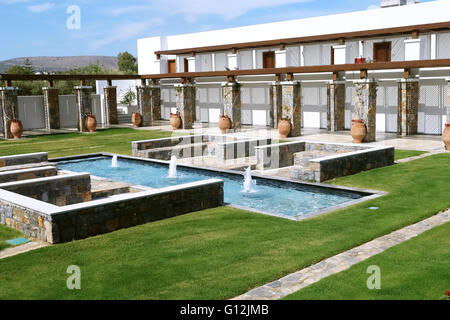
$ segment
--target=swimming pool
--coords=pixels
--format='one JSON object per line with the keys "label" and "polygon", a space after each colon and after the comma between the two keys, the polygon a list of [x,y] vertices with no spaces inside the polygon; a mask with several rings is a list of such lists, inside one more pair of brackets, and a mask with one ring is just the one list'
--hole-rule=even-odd
{"label": "swimming pool", "polygon": [[160,188],[208,179],[215,178],[224,180],[224,199],[225,203],[258,211],[294,217],[312,213],[365,197],[362,193],[343,190],[338,190],[269,179],[255,178],[256,184],[256,192],[248,193],[243,192],[243,175],[182,167],[178,166],[176,178],[169,178],[169,168],[166,164],[121,158],[118,159],[118,167],[111,167],[111,157],[95,157],[79,160],[61,161],[57,163],[60,169],[78,172],[87,172],[92,175],[137,185],[141,185],[156,188]]}

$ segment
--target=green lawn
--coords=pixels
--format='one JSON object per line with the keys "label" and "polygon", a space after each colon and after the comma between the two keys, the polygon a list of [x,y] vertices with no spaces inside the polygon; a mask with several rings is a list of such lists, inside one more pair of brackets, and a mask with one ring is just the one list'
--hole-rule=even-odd
{"label": "green lawn", "polygon": [[[225,207],[203,211],[152,223],[80,241],[52,246],[16,256],[0,260],[0,270],[9,277],[0,277],[0,299],[160,299],[225,299],[241,294],[250,289],[311,265],[324,259],[421,220],[450,207],[450,197],[448,186],[450,175],[450,154],[439,154],[411,162],[373,170],[335,180],[334,183],[388,191],[386,196],[308,220],[296,222]],[[69,265],[81,266],[82,278],[82,290],[70,291],[65,288],[66,270]],[[427,286],[427,278],[418,276],[409,286]],[[371,206],[380,207],[376,212],[367,209]],[[433,268],[433,259],[429,268]]]}
{"label": "green lawn", "polygon": [[423,151],[407,150],[397,150],[396,148],[395,153],[395,161],[406,158],[418,156],[423,154],[428,153]]}
{"label": "green lawn", "polygon": [[0,251],[6,248],[11,247],[6,241],[7,240],[9,240],[23,236],[19,231],[9,228],[3,225],[0,225]]}
{"label": "green lawn", "polygon": [[94,133],[67,133],[24,138],[18,141],[12,140],[0,142],[0,156],[24,153],[42,152],[44,151],[49,152],[49,158],[55,157],[66,156],[88,153],[105,152],[117,153],[127,155],[131,155],[131,141],[168,137],[172,136],[172,132],[137,130],[128,128],[113,129],[101,130]]}
{"label": "green lawn", "polygon": [[[362,299],[366,300],[371,299],[379,300],[386,299],[390,300],[403,299],[420,300],[424,299],[437,300],[441,298],[447,290],[450,290],[450,223],[441,226],[426,232],[419,236],[392,248],[361,263],[355,265],[347,270],[324,279],[285,298],[289,300],[328,299],[344,299],[355,300]],[[381,271],[381,290],[369,290],[365,284],[370,275],[366,271],[370,265],[379,266]]]}

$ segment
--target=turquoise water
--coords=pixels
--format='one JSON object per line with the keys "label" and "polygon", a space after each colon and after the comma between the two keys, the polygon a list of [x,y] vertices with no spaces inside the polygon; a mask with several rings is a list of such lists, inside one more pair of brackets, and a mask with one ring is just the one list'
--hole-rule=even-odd
{"label": "turquoise water", "polygon": [[362,195],[354,192],[338,191],[322,188],[264,179],[255,179],[257,192],[253,193],[242,193],[244,176],[179,167],[177,169],[177,179],[168,179],[168,165],[118,158],[119,168],[111,168],[111,158],[103,157],[88,159],[68,161],[57,163],[60,169],[78,172],[88,172],[92,175],[133,184],[159,188],[208,179],[216,178],[224,180],[224,199],[226,203],[271,213],[292,216],[315,212],[326,208],[344,203],[362,197]]}

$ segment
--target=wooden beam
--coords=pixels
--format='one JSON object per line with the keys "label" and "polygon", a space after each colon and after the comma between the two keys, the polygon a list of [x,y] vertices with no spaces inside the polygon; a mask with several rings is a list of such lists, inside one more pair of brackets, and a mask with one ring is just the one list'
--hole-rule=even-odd
{"label": "wooden beam", "polygon": [[52,80],[48,80],[48,87],[50,87],[50,88],[54,86],[54,81]]}
{"label": "wooden beam", "polygon": [[235,48],[231,48],[232,55],[233,54],[237,54],[237,49]]}
{"label": "wooden beam", "polygon": [[368,70],[366,69],[361,69],[360,72],[360,79],[367,79],[368,75]]}
{"label": "wooden beam", "polygon": [[112,85],[112,80],[110,79],[107,80],[107,85],[111,87]]}
{"label": "wooden beam", "polygon": [[281,43],[280,46],[280,51],[284,51],[286,48],[285,44],[283,43]]}
{"label": "wooden beam", "polygon": [[405,68],[404,71],[404,77],[405,79],[409,79],[411,76],[411,69],[407,68]]}
{"label": "wooden beam", "polygon": [[340,38],[338,41],[338,45],[345,45],[345,38]]}
{"label": "wooden beam", "polygon": [[338,81],[339,79],[339,72],[333,72],[332,80],[334,81]]}
{"label": "wooden beam", "polygon": [[5,81],[6,87],[12,87],[12,80],[8,80],[8,79]]}
{"label": "wooden beam", "polygon": [[286,74],[286,80],[289,81],[293,81],[294,77],[293,73],[290,72]]}
{"label": "wooden beam", "polygon": [[166,55],[188,54],[194,52],[199,53],[204,52],[225,51],[235,49],[251,48],[277,46],[282,44],[286,45],[304,43],[308,43],[330,41],[340,41],[340,39],[346,40],[395,35],[400,34],[406,34],[414,32],[423,32],[445,30],[450,29],[450,21],[448,22],[416,25],[401,27],[368,30],[353,32],[328,34],[322,35],[290,38],[262,41],[249,42],[228,44],[211,46],[197,47],[182,49],[167,50],[154,52],[157,54]]}
{"label": "wooden beam", "polygon": [[141,86],[146,86],[147,85],[146,80],[147,79],[141,79]]}
{"label": "wooden beam", "polygon": [[359,64],[322,65],[318,66],[289,67],[285,68],[247,69],[249,70],[229,70],[219,71],[197,72],[179,73],[165,74],[158,74],[142,75],[142,78],[153,79],[177,78],[188,77],[196,78],[207,77],[226,77],[230,75],[234,76],[253,75],[271,75],[292,73],[295,74],[309,73],[340,72],[353,71],[358,72],[362,69],[367,70],[403,69],[408,68],[412,69],[427,68],[450,67],[450,59],[437,59],[435,60],[422,60],[410,61],[388,62],[383,62]]}
{"label": "wooden beam", "polygon": [[412,39],[418,39],[419,37],[419,31],[413,31],[412,34]]}

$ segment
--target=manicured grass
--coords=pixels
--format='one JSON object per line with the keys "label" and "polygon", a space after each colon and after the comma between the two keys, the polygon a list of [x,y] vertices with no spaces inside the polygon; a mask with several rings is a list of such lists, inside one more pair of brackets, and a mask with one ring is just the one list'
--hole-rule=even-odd
{"label": "manicured grass", "polygon": [[[284,299],[291,300],[323,299],[330,300],[337,299],[366,300],[371,299],[380,300],[385,299],[390,300],[403,299],[420,300],[424,299],[437,300],[444,296],[445,292],[450,289],[450,273],[449,269],[450,263],[450,223],[441,226],[426,232],[419,236],[401,244],[352,267],[346,271],[330,276],[287,297]],[[367,279],[371,274],[367,274],[368,267],[374,265],[379,266],[381,273],[381,290],[369,290],[366,285]]]}
{"label": "manicured grass", "polygon": [[70,133],[29,137],[16,141],[0,141],[0,156],[24,153],[41,152],[49,152],[49,157],[56,157],[74,155],[87,153],[106,152],[117,153],[127,155],[131,155],[131,141],[167,137],[171,137],[171,132],[136,130],[129,128],[117,128],[98,131],[94,133]]}
{"label": "manicured grass", "polygon": [[395,152],[395,161],[398,160],[406,158],[418,156],[423,154],[428,153],[423,151],[407,150],[400,150],[396,149]]}
{"label": "manicured grass", "polygon": [[[450,154],[440,154],[411,162],[373,170],[336,180],[340,184],[388,191],[389,195],[302,222],[295,222],[225,207],[193,213],[124,230],[80,241],[48,247],[16,256],[0,260],[0,270],[9,277],[0,277],[0,299],[221,299],[230,298],[262,284],[269,282],[378,237],[431,216],[440,211],[450,207],[448,184],[450,177]],[[66,270],[69,265],[81,266],[82,278],[82,290],[66,290]],[[427,278],[418,276],[415,285],[427,286]],[[367,210],[371,206],[380,207],[377,211]],[[407,293],[398,298],[408,297]]]}
{"label": "manicured grass", "polygon": [[6,248],[10,247],[12,246],[5,241],[8,240],[9,240],[23,236],[20,232],[13,229],[7,227],[3,225],[0,225],[0,251]]}

